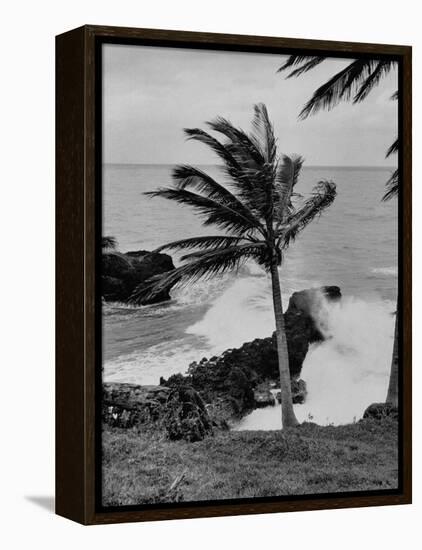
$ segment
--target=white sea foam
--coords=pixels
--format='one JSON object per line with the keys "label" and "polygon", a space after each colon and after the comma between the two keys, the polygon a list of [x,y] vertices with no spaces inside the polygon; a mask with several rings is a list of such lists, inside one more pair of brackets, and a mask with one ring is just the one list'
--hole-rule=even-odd
{"label": "white sea foam", "polygon": [[[104,380],[107,382],[120,382],[149,385],[150,384],[158,384],[161,376],[167,378],[171,375],[179,373],[185,373],[190,363],[199,360],[202,356],[192,341],[184,340],[172,340],[171,345],[167,342],[121,356],[105,364]],[[203,349],[206,350],[206,344]]]}
{"label": "white sea foam", "polygon": [[[350,423],[361,418],[365,409],[371,402],[384,401],[387,389],[393,342],[394,319],[393,312],[396,306],[391,302],[366,302],[359,299],[347,298],[337,303],[326,303],[317,320],[327,339],[321,344],[313,345],[304,361],[301,376],[307,383],[308,395],[305,404],[295,406],[295,411],[299,421],[310,420],[322,425]],[[254,411],[239,424],[238,429],[278,429],[281,425],[281,412],[279,406]]]}
{"label": "white sea foam", "polygon": [[[269,337],[275,329],[270,278],[258,267],[249,272],[247,277],[238,277],[230,284],[226,291],[217,298],[202,319],[187,329],[187,333],[201,336],[208,341],[209,348],[213,354],[219,354],[229,348],[239,347],[244,343],[259,338]],[[283,305],[286,310],[292,292],[301,288],[305,288],[310,285],[309,281],[293,282],[285,279],[283,286]]]}
{"label": "white sea foam", "polygon": [[385,276],[389,276],[396,277],[398,273],[398,270],[396,266],[390,266],[388,267],[380,267],[371,269],[371,273],[380,275]]}
{"label": "white sea foam", "polygon": [[[270,280],[260,268],[249,270],[249,266],[236,276],[232,276],[201,282],[196,285],[179,289],[174,295],[172,302],[160,305],[150,306],[142,310],[146,317],[158,317],[178,310],[182,313],[187,308],[210,305],[203,316],[186,329],[185,337],[177,340],[172,339],[124,354],[105,363],[104,376],[105,381],[116,381],[146,384],[157,384],[160,376],[167,377],[178,372],[185,373],[190,363],[214,355],[219,355],[229,348],[239,347],[245,342],[271,335],[275,327]],[[309,281],[292,282],[287,280],[284,286],[283,301],[286,309],[291,293],[298,288],[309,286]],[[120,312],[117,303],[114,307],[114,318],[121,314],[123,322],[127,313],[124,309]]]}

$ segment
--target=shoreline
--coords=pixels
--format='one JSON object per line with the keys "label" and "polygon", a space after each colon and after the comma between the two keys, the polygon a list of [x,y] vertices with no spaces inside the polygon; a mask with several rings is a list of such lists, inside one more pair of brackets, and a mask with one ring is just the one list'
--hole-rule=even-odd
{"label": "shoreline", "polygon": [[[146,420],[152,408],[155,415],[163,418],[168,414],[166,397],[163,393],[180,394],[181,389],[188,388],[204,403],[212,423],[216,426],[225,426],[239,420],[258,407],[275,404],[276,400],[269,389],[278,387],[279,373],[278,356],[275,332],[271,336],[244,343],[241,347],[228,349],[218,356],[204,357],[185,366],[185,374],[173,374],[168,378],[160,377],[159,386],[148,386],[136,384],[111,382],[103,382],[103,415],[112,426],[131,427]],[[341,301],[341,288],[334,286],[326,286],[293,293],[284,316],[286,331],[293,403],[303,403],[306,399],[307,391],[306,384],[300,377],[303,364],[311,344],[324,342],[325,338],[320,324],[315,321],[315,312],[324,310],[327,304],[334,304]],[[157,403],[156,395],[162,395],[162,399]]]}

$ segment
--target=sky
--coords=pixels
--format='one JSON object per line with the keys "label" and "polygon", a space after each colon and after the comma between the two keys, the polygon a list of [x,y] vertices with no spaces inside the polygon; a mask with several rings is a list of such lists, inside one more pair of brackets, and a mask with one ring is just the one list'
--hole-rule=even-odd
{"label": "sky", "polygon": [[365,101],[357,105],[345,101],[330,111],[320,111],[304,120],[297,119],[300,110],[316,89],[351,61],[331,58],[300,78],[285,79],[285,74],[276,72],[286,59],[283,55],[123,45],[103,45],[103,158],[105,163],[174,164],[215,164],[218,160],[205,145],[184,139],[183,128],[206,128],[205,122],[221,115],[246,131],[250,129],[254,103],[265,103],[274,126],[280,152],[287,154],[302,154],[308,166],[395,166],[396,157],[385,158],[386,151],[397,135],[397,102],[389,99],[397,88],[397,71],[392,71],[370,94]]}

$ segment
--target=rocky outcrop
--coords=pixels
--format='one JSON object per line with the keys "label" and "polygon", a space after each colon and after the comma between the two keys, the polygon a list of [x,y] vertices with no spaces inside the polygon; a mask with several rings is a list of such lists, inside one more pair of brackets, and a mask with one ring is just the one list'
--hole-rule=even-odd
{"label": "rocky outcrop", "polygon": [[[326,300],[331,301],[337,301],[341,299],[341,292],[339,286],[325,286],[319,288],[309,289],[293,293],[289,301],[288,307],[284,316],[287,342],[288,346],[290,371],[292,377],[298,377],[301,371],[303,362],[309,349],[309,344],[324,340],[323,332],[319,327],[324,326],[324,315]],[[273,345],[275,349],[275,335],[273,335]],[[319,326],[314,321],[318,316]]]}
{"label": "rocky outcrop", "polygon": [[[105,250],[102,255],[101,276],[101,295],[105,301],[110,301],[127,303],[132,293],[138,286],[143,284],[150,278],[174,269],[172,258],[166,254],[144,251],[145,250],[122,253],[112,250]],[[142,300],[139,305],[146,305],[166,301],[170,299],[169,293],[171,286],[151,298]]]}
{"label": "rocky outcrop", "polygon": [[269,389],[255,389],[254,392],[254,397],[255,407],[257,408],[269,406],[274,406],[276,401],[274,396]]}
{"label": "rocky outcrop", "polygon": [[104,423],[114,427],[125,428],[152,426],[161,429],[170,440],[184,439],[191,442],[201,440],[207,435],[212,434],[213,428],[212,422],[202,398],[192,387],[182,386],[170,388],[163,386],[143,386],[126,383],[103,383],[102,418]]}
{"label": "rocky outcrop", "polygon": [[112,426],[124,428],[129,428],[141,424],[157,420],[161,417],[170,392],[169,388],[162,386],[143,386],[127,383],[103,383],[102,410],[103,421]]}
{"label": "rocky outcrop", "polygon": [[[246,343],[239,348],[226,350],[222,355],[203,359],[190,365],[186,375],[179,374],[171,376],[167,381],[163,377],[159,383],[169,386],[187,384],[194,388],[209,406],[212,416],[228,422],[241,417],[257,407],[254,392],[261,384],[273,382],[277,387],[279,378],[278,358],[275,334],[273,336]],[[299,379],[303,363],[311,343],[324,340],[324,336],[314,321],[315,314],[324,307],[325,299],[337,301],[342,297],[339,287],[331,286],[314,289],[310,289],[295,293],[291,297],[284,317],[288,347],[293,399],[295,403],[304,403],[307,391],[305,382]]]}
{"label": "rocky outcrop", "polygon": [[[213,427],[226,429],[229,423],[242,417],[256,407],[275,403],[269,389],[278,387],[279,379],[278,359],[275,335],[266,338],[255,340],[235,349],[228,349],[221,355],[191,363],[186,374],[175,374],[168,379],[160,378],[160,386],[138,386],[130,384],[104,384],[103,397],[103,417],[105,422],[115,426],[128,427],[148,422],[159,422],[171,439],[183,438],[194,442],[212,431]],[[342,297],[339,287],[332,286],[295,292],[290,298],[288,307],[284,315],[288,347],[293,403],[304,403],[307,393],[306,383],[299,378],[303,363],[310,344],[324,339],[324,308],[327,300],[338,300]],[[263,404],[261,399],[257,399],[264,391],[268,398]],[[317,312],[319,321],[318,326],[315,322]]]}
{"label": "rocky outcrop", "polygon": [[382,420],[387,417],[393,418],[394,419],[398,419],[399,414],[398,413],[398,408],[388,403],[374,403],[368,406],[363,415],[363,419],[368,419],[370,418],[378,420]]}

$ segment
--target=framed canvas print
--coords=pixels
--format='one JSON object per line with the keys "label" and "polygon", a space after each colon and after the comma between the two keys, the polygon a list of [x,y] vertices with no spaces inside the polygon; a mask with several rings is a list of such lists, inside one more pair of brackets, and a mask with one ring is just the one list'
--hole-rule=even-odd
{"label": "framed canvas print", "polygon": [[85,26],[57,36],[57,367],[56,498],[58,515],[89,524],[411,503],[411,47],[108,27]]}

